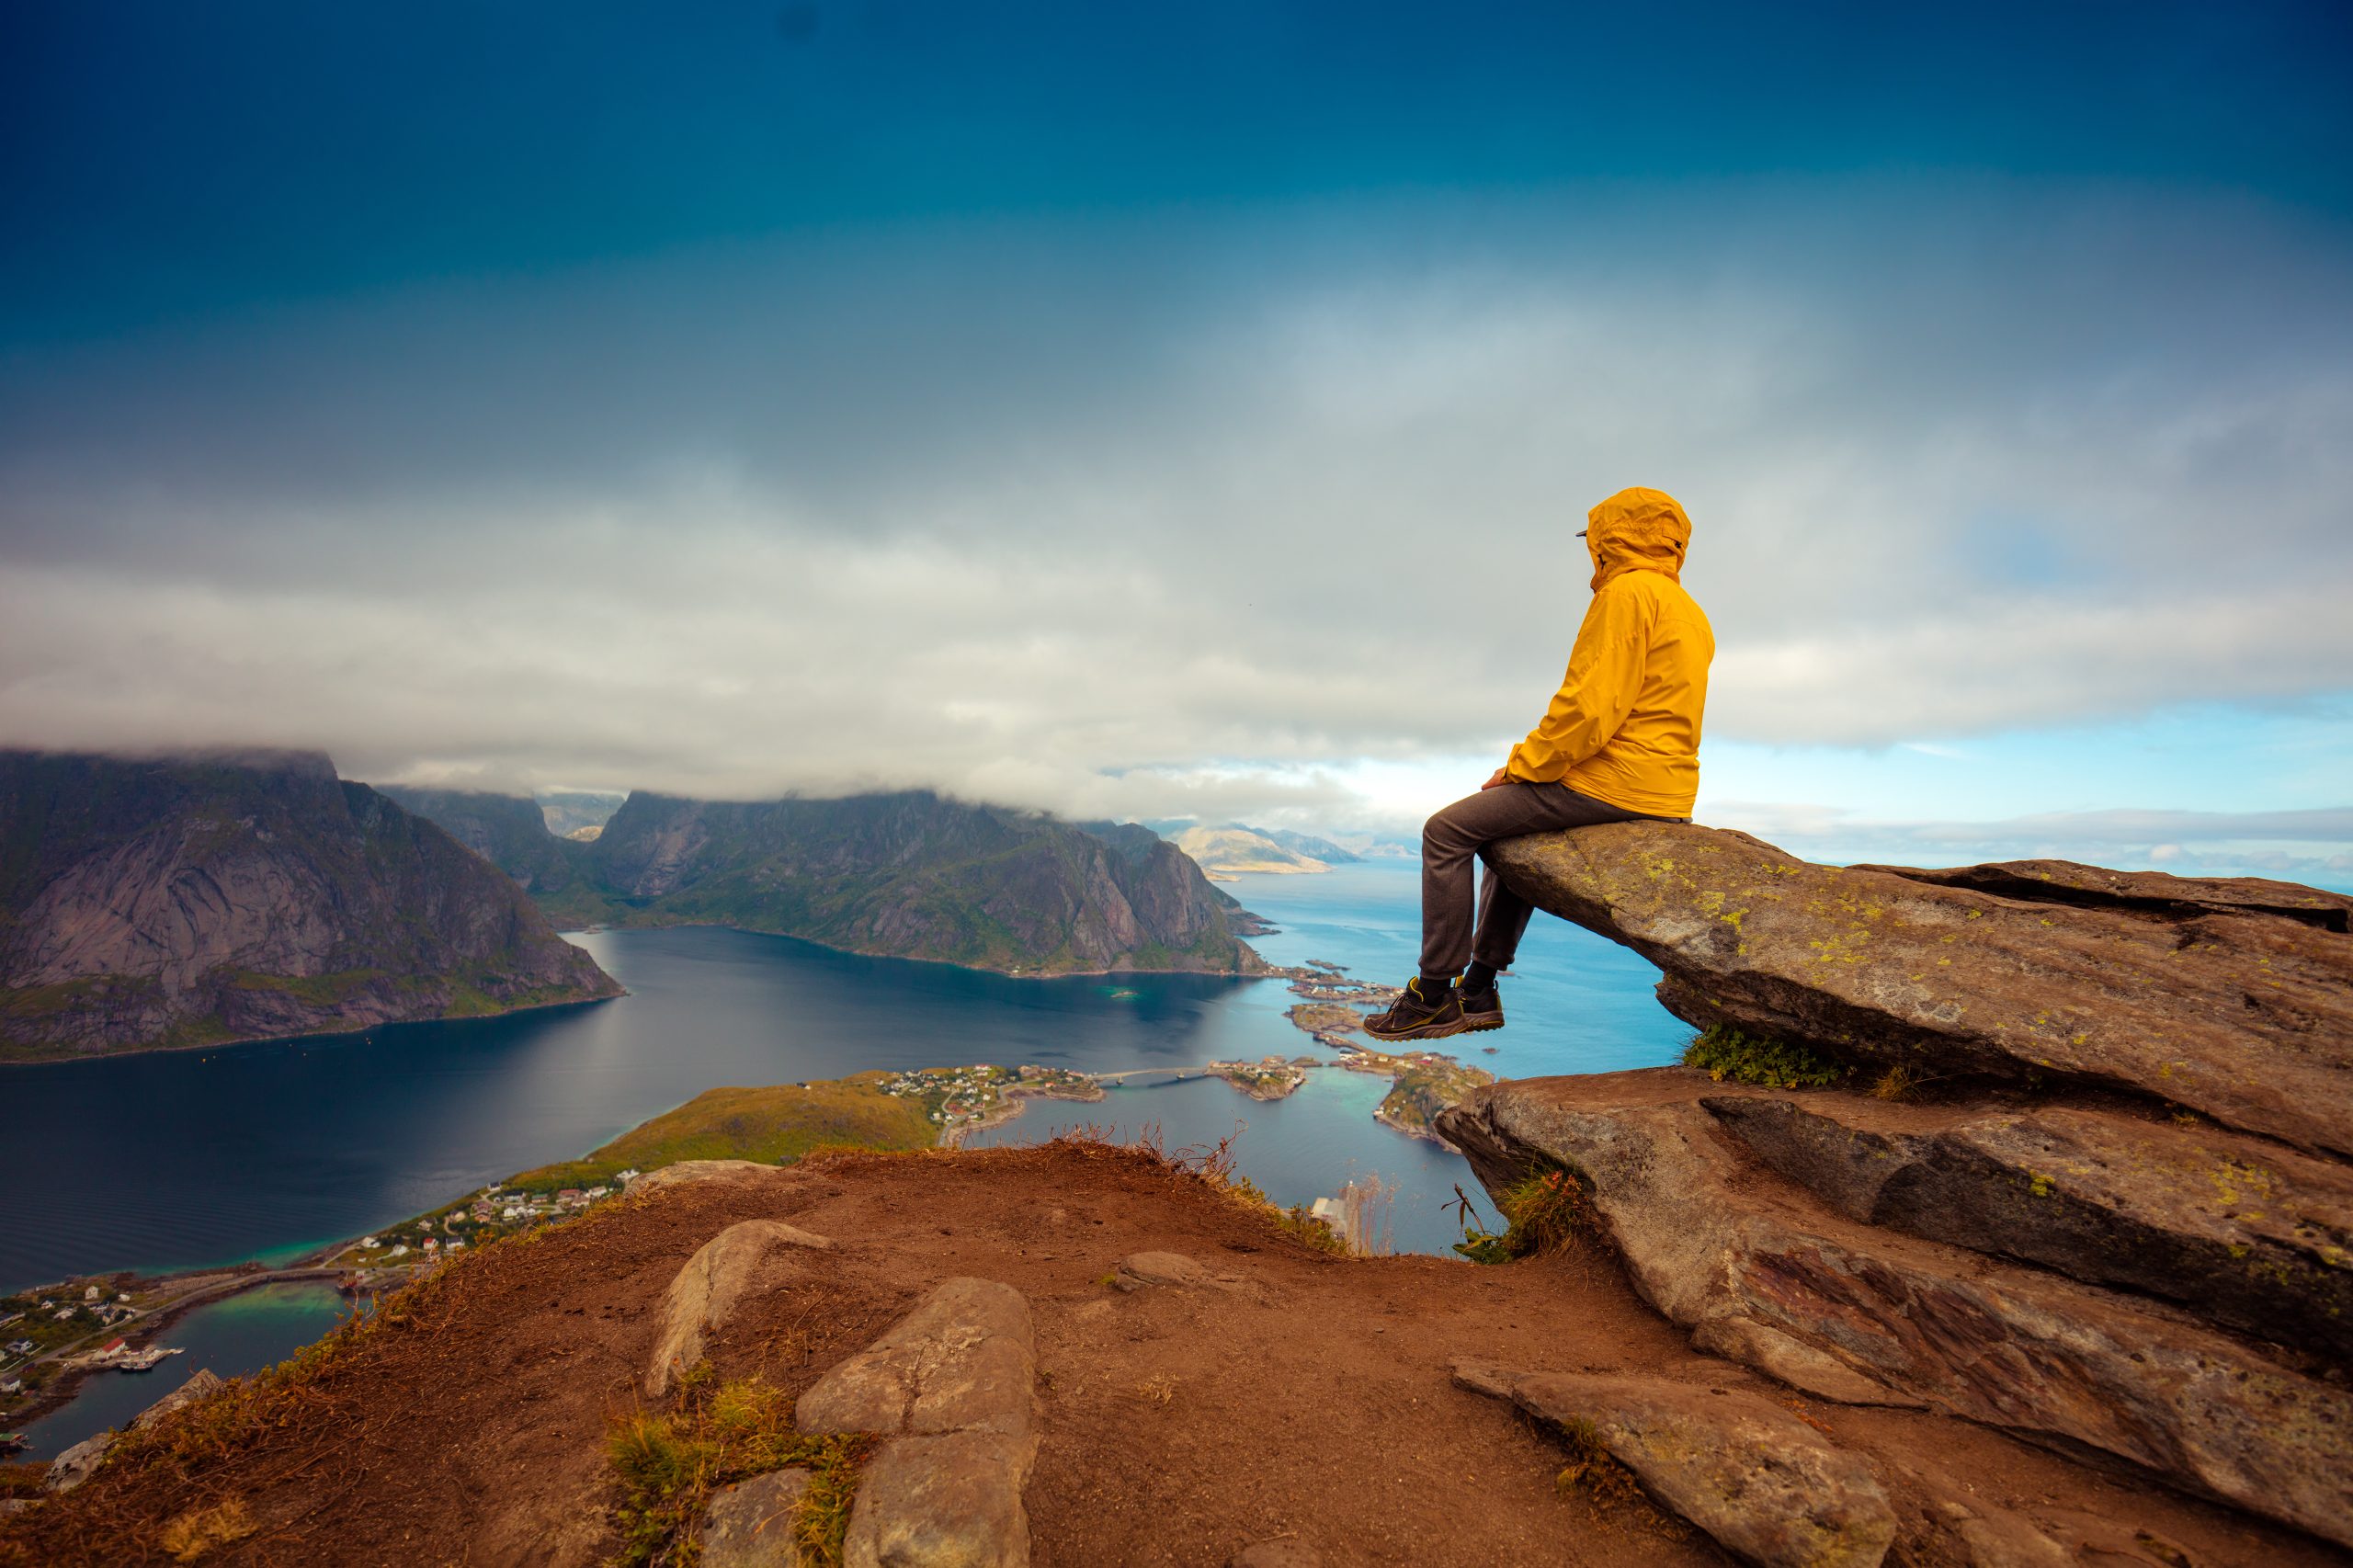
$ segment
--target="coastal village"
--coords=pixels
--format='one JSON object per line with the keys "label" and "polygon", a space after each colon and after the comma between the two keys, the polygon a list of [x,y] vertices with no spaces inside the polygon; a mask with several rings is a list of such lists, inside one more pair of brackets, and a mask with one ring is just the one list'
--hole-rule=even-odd
{"label": "coastal village", "polygon": [[[282,1269],[253,1265],[151,1278],[124,1273],[61,1283],[0,1299],[0,1456],[22,1445],[8,1429],[63,1403],[84,1377],[106,1371],[143,1373],[179,1351],[152,1339],[189,1307],[261,1284],[293,1278],[332,1279],[340,1292],[362,1301],[402,1286],[437,1265],[498,1237],[562,1223],[628,1191],[646,1172],[631,1165],[585,1185],[541,1185],[515,1176]],[[1094,1074],[1053,1066],[979,1064],[861,1074],[855,1081],[894,1099],[915,1101],[943,1148],[1018,1118],[1032,1099],[1099,1102],[1122,1081],[1217,1077],[1256,1102],[1279,1100],[1300,1090],[1313,1071],[1333,1069],[1388,1077],[1392,1085],[1373,1115],[1392,1131],[1449,1147],[1435,1130],[1436,1116],[1495,1076],[1438,1051],[1375,1050],[1357,1037],[1367,1011],[1393,1000],[1395,989],[1353,979],[1337,964],[1313,961],[1276,973],[1302,1001],[1287,1010],[1288,1020],[1334,1057],[1269,1055],[1176,1068]],[[1313,1211],[1350,1244],[1357,1194],[1319,1199]]]}

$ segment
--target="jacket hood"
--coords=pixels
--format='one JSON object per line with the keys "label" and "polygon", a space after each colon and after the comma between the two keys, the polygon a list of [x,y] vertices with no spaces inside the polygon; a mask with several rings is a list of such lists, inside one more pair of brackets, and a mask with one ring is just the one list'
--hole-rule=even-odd
{"label": "jacket hood", "polygon": [[1690,522],[1679,504],[1671,496],[1655,489],[1633,487],[1617,493],[1589,510],[1586,540],[1594,568],[1591,587],[1596,592],[1608,581],[1633,570],[1653,570],[1678,582],[1690,534]]}

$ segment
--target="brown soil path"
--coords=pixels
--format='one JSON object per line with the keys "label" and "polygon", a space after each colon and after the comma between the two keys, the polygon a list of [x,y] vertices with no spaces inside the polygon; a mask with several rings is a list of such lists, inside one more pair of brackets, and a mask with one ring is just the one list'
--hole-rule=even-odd
{"label": "brown soil path", "polygon": [[[600,1437],[610,1415],[633,1407],[663,1288],[697,1246],[737,1219],[778,1217],[835,1239],[836,1252],[800,1255],[712,1346],[722,1375],[762,1374],[795,1392],[874,1336],[938,1279],[965,1273],[1007,1282],[1029,1297],[1036,1323],[1044,1439],[1027,1495],[1040,1568],[1221,1563],[1246,1542],[1289,1535],[1336,1564],[1680,1564],[1726,1562],[1707,1540],[1631,1506],[1555,1495],[1561,1445],[1495,1402],[1453,1388],[1447,1369],[1461,1356],[1531,1368],[1651,1372],[1796,1403],[1787,1391],[1728,1363],[1697,1355],[1599,1260],[1570,1256],[1487,1269],[1430,1257],[1346,1262],[1310,1251],[1201,1182],[1135,1152],[1067,1142],[1034,1149],[833,1158],[632,1198],[536,1240],[483,1248],[288,1403],[277,1426],[192,1461],[110,1468],[70,1497],[0,1528],[0,1562],[161,1563],[164,1523],[191,1507],[241,1499],[261,1528],[201,1558],[209,1563],[590,1563],[613,1549]],[[2131,1479],[2103,1475],[1991,1432],[1916,1414],[1806,1403],[1807,1418],[1878,1459],[1907,1522],[1892,1562],[1960,1562],[1912,1468],[1956,1494],[2076,1524],[2107,1549],[2084,1562],[2316,1565],[2335,1559],[2303,1539]],[[1121,1256],[1144,1249],[1184,1252],[1235,1282],[1232,1290],[1114,1291],[1103,1283]]]}

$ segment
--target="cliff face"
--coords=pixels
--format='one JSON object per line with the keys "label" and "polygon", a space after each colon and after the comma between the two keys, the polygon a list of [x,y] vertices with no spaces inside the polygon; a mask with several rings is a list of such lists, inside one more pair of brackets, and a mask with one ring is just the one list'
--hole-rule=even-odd
{"label": "cliff face", "polygon": [[610,920],[614,913],[584,875],[581,855],[585,844],[553,835],[537,801],[517,795],[377,785],[377,790],[414,814],[428,820],[508,874],[560,928],[573,929]]}
{"label": "cliff face", "polygon": [[720,804],[635,793],[580,856],[596,888],[634,924],[713,923],[790,935],[859,952],[944,960],[985,968],[1050,972],[1131,970],[1255,972],[1263,966],[1230,926],[1227,907],[1184,854],[1144,832],[1097,834],[1061,822],[912,792],[832,800]]}
{"label": "cliff face", "polygon": [[1535,1169],[1574,1173],[1593,1234],[1617,1252],[1634,1288],[1699,1347],[1829,1401],[1921,1408],[2137,1467],[2172,1485],[2353,1546],[2353,1406],[2340,1372],[2353,1338],[2353,899],[2280,882],[2172,878],[2044,861],[1925,871],[1811,866],[1745,835],[1677,824],[1626,824],[1514,840],[1495,851],[1500,874],[1538,905],[1633,948],[1662,968],[1661,1002],[1705,1030],[1686,1068],[1496,1084],[1438,1122],[1498,1194]]}
{"label": "cliff face", "polygon": [[324,755],[294,754],[152,760],[0,752],[0,1053],[23,1059],[343,1030],[392,1021],[471,1015],[617,994],[620,989],[586,953],[563,941],[514,884],[445,833],[363,785],[342,782]]}

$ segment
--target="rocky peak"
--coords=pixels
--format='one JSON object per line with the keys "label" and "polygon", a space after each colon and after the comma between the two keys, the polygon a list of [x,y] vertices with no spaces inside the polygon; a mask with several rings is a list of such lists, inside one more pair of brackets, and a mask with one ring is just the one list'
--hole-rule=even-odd
{"label": "rocky peak", "polygon": [[204,1043],[365,1028],[377,1023],[594,998],[619,991],[585,951],[563,942],[514,885],[445,834],[364,785],[341,781],[316,753],[146,758],[0,752],[0,1051],[21,1056]]}
{"label": "rocky peak", "polygon": [[1925,1409],[2126,1463],[2173,1486],[2353,1545],[2353,1403],[2341,1376],[2353,1303],[2353,945],[2342,896],[2262,879],[2185,879],[2041,860],[1935,870],[1810,865],[1747,835],[1682,824],[1624,824],[1519,839],[1496,847],[1497,871],[1537,905],[1633,948],[1661,968],[1661,1003],[1704,1032],[1689,1067],[1497,1084],[1439,1119],[1497,1193],[1537,1169],[1574,1173],[1600,1240],[1646,1301],[1710,1351],[1824,1400]]}

